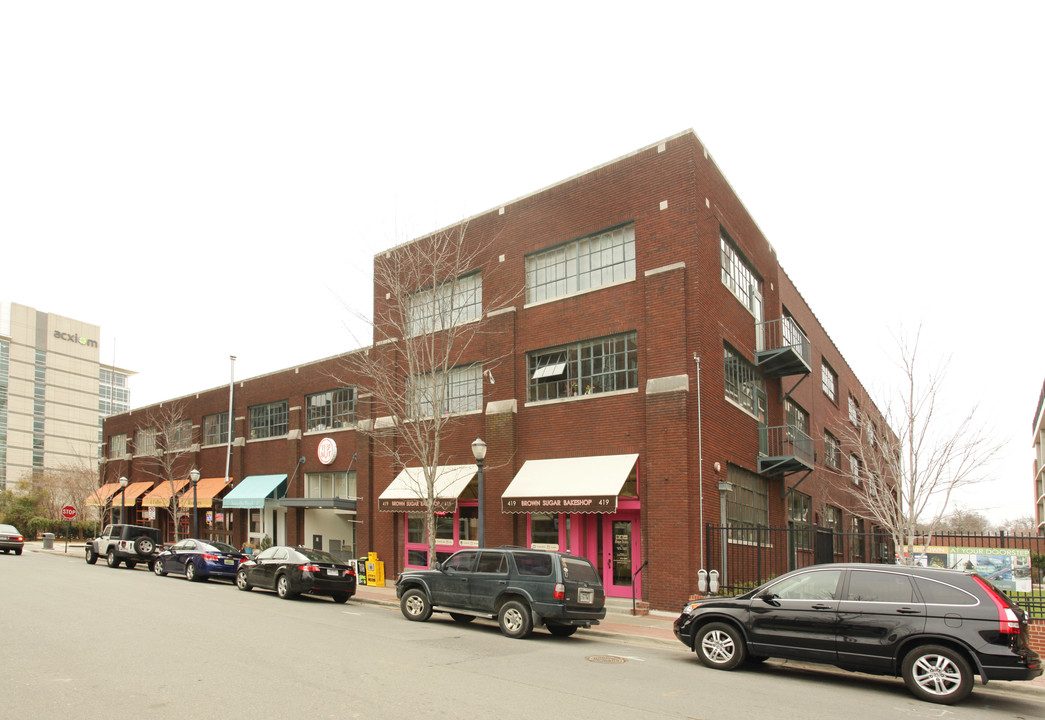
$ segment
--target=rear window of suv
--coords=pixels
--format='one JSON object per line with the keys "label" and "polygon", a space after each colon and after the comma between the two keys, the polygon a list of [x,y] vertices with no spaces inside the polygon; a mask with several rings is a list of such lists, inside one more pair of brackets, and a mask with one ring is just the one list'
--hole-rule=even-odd
{"label": "rear window of suv", "polygon": [[548,576],[552,574],[552,557],[546,554],[530,553],[515,553],[515,559],[517,568],[520,575],[531,576]]}
{"label": "rear window of suv", "polygon": [[586,582],[596,584],[600,584],[601,580],[591,563],[582,559],[562,557],[564,577],[570,581],[579,582]]}

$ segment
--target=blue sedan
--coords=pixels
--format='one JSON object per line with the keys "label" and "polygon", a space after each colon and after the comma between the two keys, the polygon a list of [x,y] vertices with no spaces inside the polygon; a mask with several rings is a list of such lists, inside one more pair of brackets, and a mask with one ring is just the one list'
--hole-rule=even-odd
{"label": "blue sedan", "polygon": [[202,581],[212,577],[223,578],[233,580],[241,562],[247,557],[231,545],[221,542],[198,539],[184,539],[170,546],[155,559],[154,572],[161,577],[170,574],[183,574],[188,581]]}

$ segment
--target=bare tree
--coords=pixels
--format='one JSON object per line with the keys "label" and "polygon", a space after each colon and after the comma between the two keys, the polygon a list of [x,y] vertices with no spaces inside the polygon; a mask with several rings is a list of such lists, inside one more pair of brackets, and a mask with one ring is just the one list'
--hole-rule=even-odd
{"label": "bare tree", "polygon": [[38,491],[43,499],[45,515],[52,519],[61,519],[61,508],[67,504],[76,507],[79,517],[84,517],[86,498],[97,489],[97,474],[88,468],[77,464],[73,464],[29,476],[26,481],[34,490]]}
{"label": "bare tree", "polygon": [[973,407],[953,425],[939,404],[947,364],[942,364],[934,371],[923,371],[924,360],[919,353],[920,329],[912,339],[902,336],[897,339],[902,382],[883,412],[884,424],[870,411],[873,405],[868,398],[858,399],[850,409],[851,422],[842,432],[842,442],[851,450],[850,473],[836,478],[836,485],[845,489],[857,513],[869,519],[892,537],[895,546],[911,564],[915,559],[915,542],[929,544],[940,525],[955,492],[984,479],[991,463],[1001,447],[977,421],[977,407]]}
{"label": "bare tree", "polygon": [[414,477],[414,490],[426,516],[429,565],[436,562],[435,517],[439,486],[447,481],[439,473],[444,455],[442,441],[448,429],[459,422],[461,413],[482,409],[484,378],[492,382],[494,368],[508,352],[491,357],[484,341],[490,312],[507,307],[519,294],[494,298],[484,294],[483,274],[488,244],[466,239],[467,224],[462,224],[379,253],[374,260],[375,307],[372,319],[356,314],[372,328],[374,345],[349,357],[349,366],[357,375],[360,393],[372,396],[374,424],[361,423],[360,430],[370,433],[379,452],[391,456],[398,467],[421,467]]}
{"label": "bare tree", "polygon": [[1033,517],[1028,515],[1009,519],[1001,523],[1000,529],[1011,535],[1024,536],[1030,536],[1035,535],[1036,523]]}
{"label": "bare tree", "polygon": [[989,532],[991,527],[989,519],[984,513],[967,508],[961,505],[957,505],[941,518],[937,531],[941,533],[968,534],[984,534]]}
{"label": "bare tree", "polygon": [[175,540],[179,540],[179,529],[177,514],[176,480],[188,478],[191,458],[198,446],[194,445],[191,420],[186,416],[184,400],[162,403],[148,412],[146,416],[145,426],[155,430],[156,436],[155,460],[141,466],[145,473],[168,485],[169,495],[166,507],[160,507],[170,519],[173,527]]}

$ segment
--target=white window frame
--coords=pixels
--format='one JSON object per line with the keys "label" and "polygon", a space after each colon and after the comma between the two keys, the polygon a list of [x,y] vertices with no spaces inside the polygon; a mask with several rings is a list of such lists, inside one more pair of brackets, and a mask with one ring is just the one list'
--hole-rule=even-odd
{"label": "white window frame", "polygon": [[482,315],[482,272],[475,272],[452,279],[436,286],[412,293],[406,299],[406,316],[409,336],[425,335],[480,319]]}
{"label": "white window frame", "polygon": [[526,256],[526,304],[543,302],[635,279],[636,273],[634,223],[630,223],[594,233]]}

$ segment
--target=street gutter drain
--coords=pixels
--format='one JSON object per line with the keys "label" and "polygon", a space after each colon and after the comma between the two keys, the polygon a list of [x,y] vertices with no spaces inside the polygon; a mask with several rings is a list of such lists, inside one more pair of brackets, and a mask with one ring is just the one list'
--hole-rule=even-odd
{"label": "street gutter drain", "polygon": [[622,664],[627,662],[627,659],[619,656],[609,655],[593,655],[586,658],[589,662],[605,664]]}

